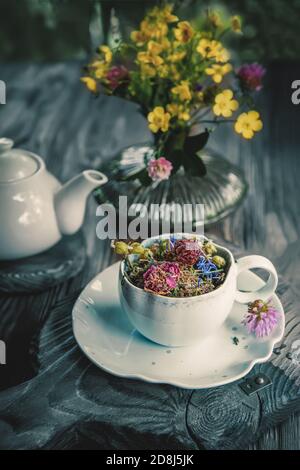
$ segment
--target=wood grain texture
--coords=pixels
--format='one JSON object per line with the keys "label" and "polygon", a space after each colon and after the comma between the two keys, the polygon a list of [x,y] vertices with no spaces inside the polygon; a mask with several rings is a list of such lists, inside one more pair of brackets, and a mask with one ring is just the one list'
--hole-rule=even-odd
{"label": "wood grain texture", "polygon": [[[115,449],[191,449],[203,448],[214,449],[244,449],[260,435],[262,431],[281,420],[300,407],[300,363],[294,364],[285,356],[290,349],[290,344],[300,331],[300,323],[293,306],[288,303],[291,296],[289,287],[281,281],[279,291],[287,313],[287,329],[282,344],[286,345],[281,354],[273,354],[270,362],[256,366],[249,376],[263,371],[273,382],[272,386],[248,397],[239,386],[240,380],[228,385],[207,390],[184,390],[167,385],[151,384],[139,381],[115,377],[99,369],[84,356],[78,347],[73,336],[70,311],[78,295],[78,291],[64,297],[53,305],[48,319],[40,332],[36,360],[38,367],[38,374],[28,382],[0,394],[0,447],[13,449],[28,448],[56,449],[71,448],[81,445],[90,448]],[[108,249],[108,244],[103,242],[103,249]]]}
{"label": "wood grain texture", "polygon": [[[271,377],[280,387],[271,387],[250,398],[242,395],[235,384],[208,392],[180,390],[170,386],[153,385],[113,377],[95,368],[79,351],[71,334],[70,315],[72,305],[83,285],[113,260],[108,245],[95,238],[95,203],[91,198],[83,229],[87,245],[88,262],[81,274],[40,294],[23,296],[2,295],[0,306],[0,338],[7,342],[7,366],[0,366],[0,387],[15,386],[0,393],[0,445],[4,448],[109,448],[129,449],[138,448],[247,448],[252,440],[251,449],[300,449],[300,417],[294,416],[282,424],[277,423],[299,408],[299,367],[286,357],[299,333],[300,275],[298,243],[300,187],[298,183],[300,137],[299,130],[299,110],[290,102],[290,83],[300,75],[300,65],[278,64],[269,69],[267,89],[260,99],[265,125],[264,132],[250,143],[242,141],[227,128],[218,129],[210,145],[244,170],[249,186],[249,195],[242,207],[221,223],[211,228],[208,236],[217,235],[240,247],[241,251],[262,254],[271,258],[281,275],[279,294],[288,313],[286,347],[272,357],[272,362],[255,367]],[[36,152],[45,158],[48,167],[62,182],[85,167],[98,167],[102,161],[112,158],[123,148],[131,144],[148,142],[149,133],[133,106],[116,99],[94,99],[85,92],[78,80],[80,66],[76,63],[40,66],[15,64],[0,66],[0,77],[7,82],[7,105],[0,107],[0,134],[14,139],[17,145]],[[212,407],[222,390],[226,406]],[[232,423],[216,432],[213,424],[220,421]]]}

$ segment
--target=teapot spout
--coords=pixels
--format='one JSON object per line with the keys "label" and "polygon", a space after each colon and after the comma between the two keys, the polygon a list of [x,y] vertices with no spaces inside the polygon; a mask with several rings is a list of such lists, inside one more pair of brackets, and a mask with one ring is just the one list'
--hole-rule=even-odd
{"label": "teapot spout", "polygon": [[107,177],[102,173],[95,170],[86,170],[76,176],[62,186],[55,195],[54,201],[58,226],[61,233],[65,235],[71,235],[77,232],[82,225],[84,218],[87,198],[92,190],[104,184],[108,181]]}

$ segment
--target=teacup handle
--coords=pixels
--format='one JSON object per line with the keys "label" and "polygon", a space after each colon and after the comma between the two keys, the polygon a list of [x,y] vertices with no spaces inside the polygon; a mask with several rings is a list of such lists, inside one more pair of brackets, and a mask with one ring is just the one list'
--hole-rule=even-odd
{"label": "teacup handle", "polygon": [[262,256],[256,255],[251,255],[240,258],[237,262],[237,277],[243,271],[255,268],[261,268],[269,272],[269,277],[265,285],[261,288],[256,291],[250,292],[245,292],[237,291],[236,295],[235,300],[240,303],[245,303],[252,302],[257,299],[268,300],[275,291],[278,283],[278,278],[276,270],[274,266],[271,261],[266,258]]}

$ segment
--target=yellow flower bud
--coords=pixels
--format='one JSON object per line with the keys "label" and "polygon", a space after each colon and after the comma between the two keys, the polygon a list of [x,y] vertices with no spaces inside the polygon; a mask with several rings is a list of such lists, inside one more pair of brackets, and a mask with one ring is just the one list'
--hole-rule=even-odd
{"label": "yellow flower bud", "polygon": [[96,93],[97,91],[97,84],[96,80],[90,77],[86,76],[80,78],[81,82],[83,82],[89,91]]}
{"label": "yellow flower bud", "polygon": [[120,241],[116,241],[114,245],[114,251],[116,254],[123,255],[127,255],[129,251],[128,246],[125,242]]}
{"label": "yellow flower bud", "polygon": [[236,33],[240,33],[242,32],[241,27],[241,18],[237,15],[230,17],[231,26],[232,30]]}
{"label": "yellow flower bud", "polygon": [[217,256],[217,255],[212,258],[213,263],[219,268],[221,268],[225,266],[226,262],[224,258],[220,256]]}
{"label": "yellow flower bud", "polygon": [[144,253],[145,249],[144,248],[140,243],[136,242],[135,242],[131,244],[131,252],[132,254],[136,254],[140,255]]}
{"label": "yellow flower bud", "polygon": [[209,255],[212,255],[217,252],[217,249],[214,244],[210,241],[206,243],[205,242],[204,248],[205,252]]}
{"label": "yellow flower bud", "polygon": [[144,251],[141,256],[142,259],[146,259],[152,257],[153,253],[152,252],[149,248],[145,248]]}

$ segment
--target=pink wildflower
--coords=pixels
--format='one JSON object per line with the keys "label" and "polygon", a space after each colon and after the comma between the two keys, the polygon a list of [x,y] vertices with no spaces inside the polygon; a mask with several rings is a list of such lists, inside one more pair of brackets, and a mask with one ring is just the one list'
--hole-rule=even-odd
{"label": "pink wildflower", "polygon": [[163,157],[159,157],[161,158],[150,160],[148,164],[148,169],[147,167],[149,177],[154,181],[158,181],[167,180],[169,177],[173,168],[173,167],[172,163],[165,158]]}
{"label": "pink wildflower", "polygon": [[108,84],[111,89],[111,90],[115,90],[122,82],[127,82],[129,79],[129,75],[128,70],[125,66],[121,65],[117,66],[114,66],[107,72],[106,77],[108,80]]}
{"label": "pink wildflower", "polygon": [[278,322],[279,316],[279,312],[275,308],[270,305],[270,302],[264,302],[258,299],[248,304],[248,312],[242,322],[246,327],[249,333],[254,333],[258,337],[268,336],[271,333]]}
{"label": "pink wildflower", "polygon": [[158,294],[164,295],[169,294],[171,290],[175,288],[180,275],[180,269],[177,263],[169,262],[164,262],[158,265],[151,265],[148,269],[143,275],[144,285],[144,289]]}
{"label": "pink wildflower", "polygon": [[257,91],[261,90],[262,86],[262,79],[266,72],[263,66],[257,63],[251,64],[244,64],[237,70],[237,74],[241,81],[243,86],[248,89]]}

